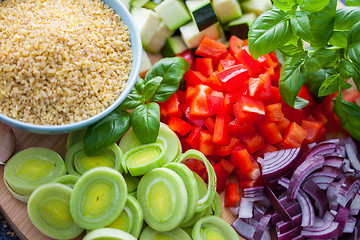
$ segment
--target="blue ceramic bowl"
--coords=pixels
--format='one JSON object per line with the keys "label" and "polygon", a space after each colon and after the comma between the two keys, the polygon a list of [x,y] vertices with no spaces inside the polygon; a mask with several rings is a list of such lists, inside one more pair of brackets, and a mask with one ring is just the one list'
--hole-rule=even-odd
{"label": "blue ceramic bowl", "polygon": [[141,38],[136,26],[131,15],[125,6],[121,2],[120,0],[102,0],[107,4],[119,15],[124,23],[128,28],[130,32],[130,36],[132,52],[133,55],[132,66],[128,80],[126,86],[114,103],[102,112],[94,116],[84,120],[77,122],[68,124],[60,125],[41,125],[31,124],[10,118],[4,115],[0,114],[0,120],[6,124],[14,128],[25,131],[40,134],[56,134],[67,133],[75,131],[86,127],[96,122],[101,119],[107,115],[120,105],[121,103],[127,96],[133,87],[138,77],[140,70],[142,58],[142,47]]}

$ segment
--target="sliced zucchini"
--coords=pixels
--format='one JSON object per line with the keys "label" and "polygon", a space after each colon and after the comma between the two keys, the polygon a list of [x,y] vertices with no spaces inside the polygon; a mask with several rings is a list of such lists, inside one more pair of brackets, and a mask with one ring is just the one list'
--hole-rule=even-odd
{"label": "sliced zucchini", "polygon": [[21,151],[10,158],[4,168],[4,181],[10,192],[16,193],[17,197],[21,197],[23,201],[38,187],[46,183],[50,183],[59,177],[66,174],[66,170],[65,163],[59,154],[52,150],[47,148],[33,147]]}
{"label": "sliced zucchini", "polygon": [[161,232],[153,230],[151,227],[147,226],[142,232],[140,236],[139,240],[191,240],[191,238],[188,234],[187,232],[180,228],[176,228],[170,231],[165,232]]}
{"label": "sliced zucchini", "polygon": [[180,35],[175,35],[167,39],[164,46],[161,51],[162,55],[165,57],[172,57],[188,49],[188,48]]}
{"label": "sliced zucchini", "polygon": [[256,18],[257,17],[256,14],[252,12],[253,13],[249,13],[243,14],[243,16],[239,18],[228,23],[228,31],[229,31],[231,35],[234,35],[242,39],[247,39],[248,36],[248,32],[251,25]]}
{"label": "sliced zucchini", "polygon": [[75,175],[67,174],[62,176],[61,176],[53,181],[55,183],[60,183],[70,187],[73,188],[75,184],[79,178],[79,176]]}
{"label": "sliced zucchini", "polygon": [[57,239],[72,239],[80,235],[84,229],[78,226],[74,221],[71,215],[69,205],[70,199],[72,192],[71,188],[62,184],[56,183],[48,183],[37,188],[30,196],[27,207],[28,211],[28,215],[32,223],[44,234],[49,237]]}
{"label": "sliced zucchini", "polygon": [[122,154],[121,150],[117,144],[113,144],[106,148],[94,154],[89,156],[85,154],[83,141],[77,143],[68,150],[65,156],[65,162],[68,173],[74,175],[80,176],[89,170],[96,167],[103,166],[109,167],[122,172],[121,163]]}
{"label": "sliced zucchini", "polygon": [[236,19],[242,16],[242,12],[240,4],[238,0],[213,0],[212,3],[216,14],[222,24],[228,23],[228,22]]}
{"label": "sliced zucchini", "polygon": [[[176,134],[165,124],[164,123],[160,123],[160,127],[158,137],[156,143],[158,143],[162,144],[165,150],[166,163],[172,162],[182,151],[182,149],[180,141]],[[130,150],[136,147],[141,145],[141,144],[134,133],[131,127],[123,136],[119,142],[119,146],[123,153],[125,153]]]}
{"label": "sliced zucchini", "polygon": [[133,148],[125,153],[122,159],[122,166],[126,174],[129,172],[132,176],[141,176],[155,168],[160,167],[166,162],[165,151],[163,145],[158,143],[154,143],[150,144],[146,144],[139,146]]}
{"label": "sliced zucchini", "polygon": [[177,0],[165,0],[155,7],[155,11],[159,14],[160,17],[170,30],[173,31],[177,29],[184,24],[192,19],[183,1]]}
{"label": "sliced zucchini", "polygon": [[240,240],[240,238],[236,231],[225,221],[222,218],[214,216],[206,216],[197,221],[193,228],[192,232],[192,236],[193,240],[229,240],[227,239],[236,240]]}
{"label": "sliced zucchini", "polygon": [[215,12],[210,1],[211,0],[201,0],[193,1],[189,0],[185,2],[192,17],[199,31],[201,31],[218,22],[218,20]]}
{"label": "sliced zucchini", "polygon": [[176,228],[184,219],[188,203],[187,192],[183,181],[179,175],[172,170],[165,168],[156,168],[143,176],[140,181],[138,186],[137,197],[143,209],[145,222],[152,228],[157,231],[170,231]]}
{"label": "sliced zucchini", "polygon": [[112,223],[107,227],[112,228],[113,228],[121,230],[129,233],[138,239],[141,232],[143,225],[144,216],[143,215],[143,211],[139,202],[134,196],[130,195],[128,195],[125,206],[119,217]]}
{"label": "sliced zucchini", "polygon": [[162,49],[165,44],[167,38],[168,38],[173,35],[174,31],[169,29],[166,24],[162,21],[161,21],[158,27],[155,31],[155,34],[146,46],[144,46],[144,49],[151,53],[156,54]]}
{"label": "sliced zucchini", "polygon": [[149,0],[131,0],[130,4],[131,6],[131,8],[140,8],[144,6],[148,1],[149,3]]}
{"label": "sliced zucchini", "polygon": [[80,226],[86,229],[93,229],[102,228],[112,223],[120,214],[124,208],[127,197],[127,187],[123,176],[116,170],[106,167],[97,167],[90,170],[83,174],[76,183],[73,189],[73,192],[70,199],[70,210],[75,222]]}
{"label": "sliced zucchini", "polygon": [[136,240],[136,238],[130,234],[121,230],[117,229],[109,228],[101,228],[89,232],[86,235],[83,239],[84,240]]}
{"label": "sliced zucchini", "polygon": [[188,48],[193,48],[197,47],[200,43],[203,37],[206,36],[215,40],[220,39],[224,36],[224,34],[221,26],[219,22],[215,23],[212,25],[201,31],[199,31],[198,27],[194,21],[190,21],[190,22],[184,25],[179,28],[181,33],[182,38]]}

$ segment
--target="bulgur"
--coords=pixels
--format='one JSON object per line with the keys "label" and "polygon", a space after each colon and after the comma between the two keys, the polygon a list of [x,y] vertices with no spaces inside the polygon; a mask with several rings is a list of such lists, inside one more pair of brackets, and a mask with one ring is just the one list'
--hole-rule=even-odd
{"label": "bulgur", "polygon": [[130,33],[117,14],[108,6],[100,0],[5,0],[0,2],[0,112],[9,117],[30,123],[44,125],[58,125],[77,122],[95,115],[102,111],[114,102],[125,86],[131,69],[132,57],[130,38]]}

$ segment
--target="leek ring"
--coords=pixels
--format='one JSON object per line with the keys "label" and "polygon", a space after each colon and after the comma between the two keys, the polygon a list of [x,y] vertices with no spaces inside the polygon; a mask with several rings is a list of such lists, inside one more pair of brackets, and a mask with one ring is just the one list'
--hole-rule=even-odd
{"label": "leek ring", "polygon": [[176,228],[170,231],[164,232],[159,232],[152,229],[151,227],[147,226],[142,232],[140,236],[139,240],[165,240],[163,239],[170,240],[191,240],[191,238],[184,230],[180,228]]}
{"label": "leek ring", "polygon": [[136,240],[136,238],[132,236],[132,235],[128,233],[118,229],[108,228],[101,228],[89,232],[86,235],[83,239],[84,240]]}

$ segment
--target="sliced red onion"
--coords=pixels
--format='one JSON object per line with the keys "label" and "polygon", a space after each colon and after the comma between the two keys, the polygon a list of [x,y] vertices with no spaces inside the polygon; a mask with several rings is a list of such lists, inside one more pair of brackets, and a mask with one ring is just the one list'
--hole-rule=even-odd
{"label": "sliced red onion", "polygon": [[263,196],[265,195],[264,190],[264,186],[255,186],[257,187],[246,188],[243,190],[244,194],[244,197],[250,197]]}
{"label": "sliced red onion", "polygon": [[233,216],[238,216],[239,211],[239,207],[228,207],[229,211],[231,212]]}
{"label": "sliced red onion", "polygon": [[323,190],[327,189],[330,183],[332,183],[339,174],[341,170],[337,168],[325,166],[322,167],[322,168],[314,172],[308,176],[305,180],[305,181],[310,180],[317,184],[319,188]]}
{"label": "sliced red onion", "polygon": [[357,157],[359,153],[358,152],[357,145],[353,139],[352,137],[347,137],[347,138],[341,141],[340,140],[340,144],[341,146],[345,146],[346,144],[350,144],[354,150]]}
{"label": "sliced red onion", "polygon": [[357,219],[354,217],[348,217],[345,224],[344,228],[343,233],[353,233],[354,231]]}
{"label": "sliced red onion", "polygon": [[254,202],[252,201],[248,198],[242,197],[240,201],[240,203],[238,215],[239,218],[252,218],[253,216],[253,208]]}
{"label": "sliced red onion", "polygon": [[[299,203],[297,201],[296,204],[287,207],[286,210],[289,214],[290,215],[292,220],[289,222],[293,221],[293,218],[299,214],[300,212],[301,214],[301,207]],[[276,224],[282,221],[283,221],[279,214],[278,213],[274,213],[272,217],[272,223]],[[288,222],[287,220],[286,222]]]}
{"label": "sliced red onion", "polygon": [[345,207],[349,201],[349,200],[353,199],[359,190],[360,188],[360,180],[352,176],[349,176],[344,179],[341,180],[341,186],[340,186],[337,198],[337,202],[343,207]]}
{"label": "sliced red onion", "polygon": [[325,155],[323,154],[328,154],[332,153],[337,146],[339,141],[338,139],[331,139],[331,142],[330,140],[326,141],[324,141],[320,143],[303,153],[299,159],[297,165],[300,165],[306,158],[310,158],[318,154]]}
{"label": "sliced red onion", "polygon": [[317,184],[310,180],[307,180],[302,186],[302,188],[314,201],[318,211],[318,217],[323,217],[325,213],[329,208],[329,203],[326,194],[319,188]]}
{"label": "sliced red onion", "polygon": [[332,167],[340,169],[343,167],[344,163],[344,157],[332,156],[330,157],[328,156],[323,158],[325,158],[325,160],[323,165],[326,166]]}
{"label": "sliced red onion", "polygon": [[344,159],[344,165],[342,169],[343,171],[343,173],[348,173],[352,174],[356,171],[351,167],[351,163],[349,159]]}
{"label": "sliced red onion", "polygon": [[290,221],[284,222],[286,221],[281,221],[277,223],[276,224],[276,232],[280,233],[281,234],[290,231],[290,230],[299,226],[301,226],[302,218],[302,213],[300,213],[291,218],[293,219]]}
{"label": "sliced red onion", "polygon": [[258,205],[254,205],[253,211],[254,219],[258,221],[259,222],[261,218],[262,218],[266,211],[266,208],[262,207],[264,206]]}
{"label": "sliced red onion", "polygon": [[351,203],[350,208],[350,213],[348,214],[353,215],[358,215],[360,210],[360,194],[358,193],[357,193]]}
{"label": "sliced red onion", "polygon": [[353,145],[349,143],[346,143],[345,146],[346,153],[348,158],[350,161],[351,165],[356,171],[360,171],[360,162],[357,156],[356,150],[355,149]]}
{"label": "sliced red onion", "polygon": [[281,204],[276,196],[268,186],[265,186],[265,193],[268,198],[270,201],[273,207],[276,211],[281,217],[283,220],[287,221],[291,221],[291,217],[282,204]]}
{"label": "sliced red onion", "polygon": [[281,234],[279,234],[277,233],[278,240],[286,240],[293,239],[295,237],[300,235],[301,231],[301,226],[297,226],[299,227],[296,227],[285,233]]}
{"label": "sliced red onion", "polygon": [[263,216],[260,220],[256,226],[256,229],[254,234],[253,237],[254,240],[261,240],[264,235],[264,234],[267,229],[273,213],[273,210],[270,210],[270,209],[266,211]]}
{"label": "sliced red onion", "polygon": [[306,177],[316,170],[322,167],[324,162],[324,157],[320,155],[314,155],[316,156],[307,157],[297,168],[292,175],[287,193],[288,197],[292,199],[296,198],[297,193],[299,190],[300,186]]}
{"label": "sliced red onion", "polygon": [[335,220],[335,222],[339,223],[338,230],[340,235],[342,234],[347,220],[349,216],[350,208],[348,207],[344,207],[340,206],[337,213]]}
{"label": "sliced red onion", "polygon": [[232,226],[238,233],[238,234],[247,239],[252,239],[254,234],[256,230],[256,229],[254,226],[247,223],[243,220],[244,219],[239,218],[237,219],[236,219],[232,225]]}
{"label": "sliced red onion", "polygon": [[345,147],[340,145],[339,145],[335,147],[333,151],[330,151],[326,153],[327,152],[322,152],[321,154],[325,157],[345,157],[346,155]]}
{"label": "sliced red onion", "polygon": [[323,217],[323,220],[327,221],[331,221],[330,222],[335,220],[335,215],[329,211],[325,212],[325,213]]}
{"label": "sliced red onion", "polygon": [[336,238],[339,234],[338,228],[338,224],[339,223],[335,222],[322,221],[322,224],[318,224],[315,226],[311,226],[303,227],[301,234],[306,237],[313,239],[327,239]]}

